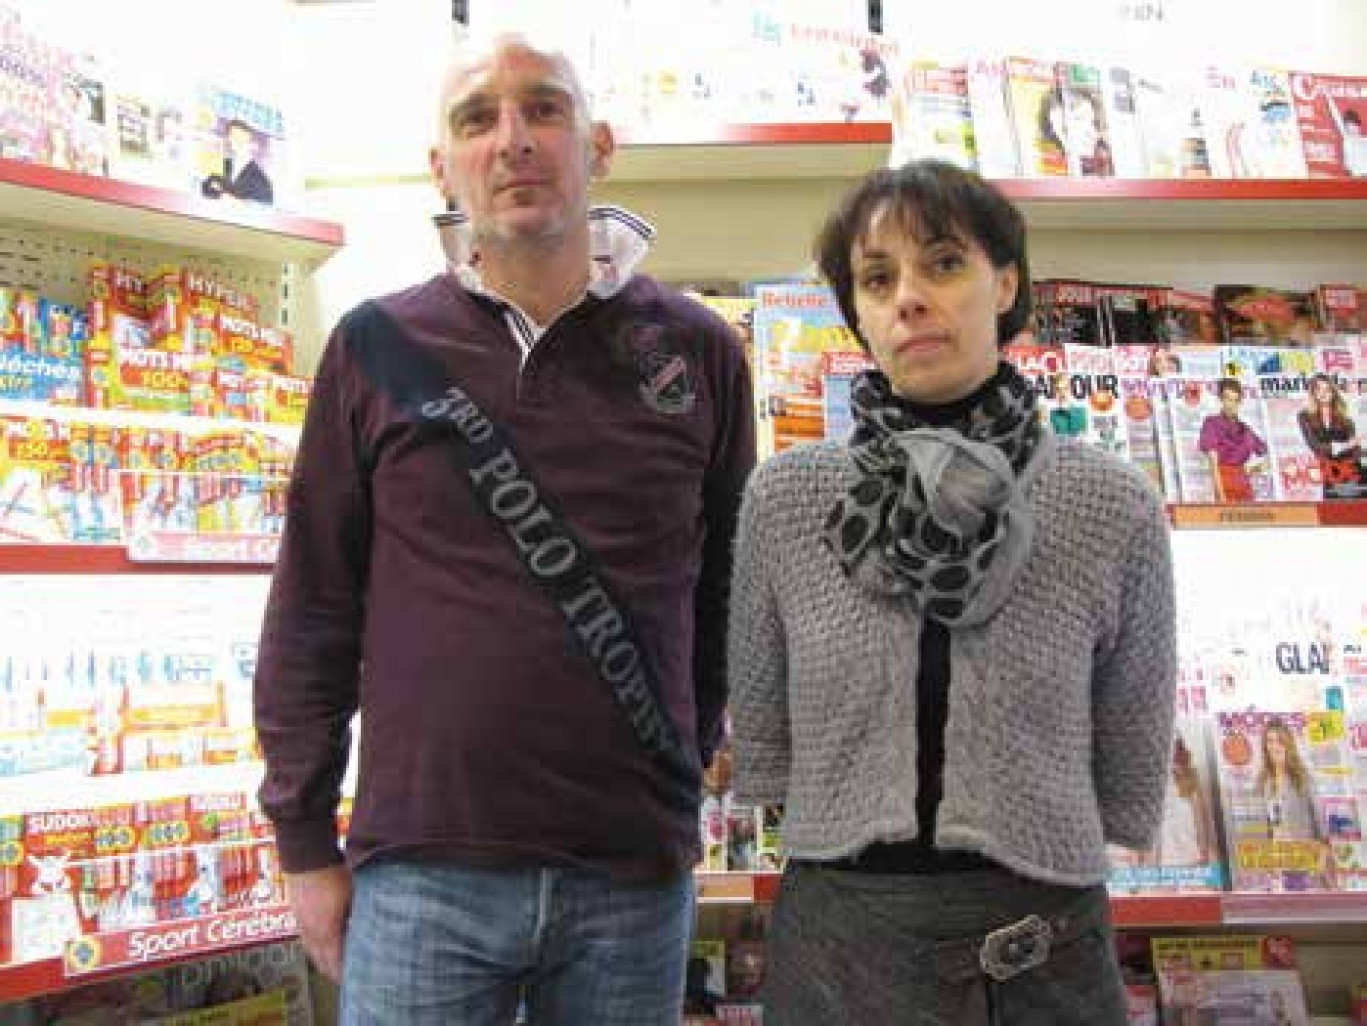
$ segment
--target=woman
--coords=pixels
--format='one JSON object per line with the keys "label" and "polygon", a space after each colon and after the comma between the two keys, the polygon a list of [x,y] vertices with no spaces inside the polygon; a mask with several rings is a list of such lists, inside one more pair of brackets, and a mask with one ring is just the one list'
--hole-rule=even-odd
{"label": "woman", "polygon": [[1164,814],[1159,833],[1159,840],[1152,853],[1153,861],[1162,866],[1205,866],[1218,858],[1213,821],[1204,784],[1192,753],[1181,736],[1177,733],[1174,737],[1171,764],[1165,799]]}
{"label": "woman", "polygon": [[1268,838],[1274,841],[1322,840],[1310,778],[1291,730],[1281,718],[1273,717],[1264,726],[1262,738],[1262,761],[1257,783],[1258,793],[1266,803]]}
{"label": "woman", "polygon": [[1220,412],[1206,416],[1202,422],[1197,444],[1198,450],[1208,457],[1213,482],[1215,499],[1219,502],[1254,502],[1257,497],[1251,475],[1262,470],[1268,451],[1266,443],[1256,430],[1240,418],[1240,408],[1243,398],[1243,387],[1236,378],[1220,378],[1217,384]]}
{"label": "woman", "polygon": [[1317,813],[1312,781],[1291,729],[1281,717],[1272,717],[1264,724],[1261,745],[1261,766],[1257,780],[1257,792],[1265,804],[1268,840],[1275,842],[1313,842],[1320,846],[1319,857],[1313,869],[1284,869],[1281,873],[1281,886],[1288,890],[1322,889],[1333,886],[1334,868],[1332,854],[1324,836]]}
{"label": "woman", "polygon": [[1115,174],[1111,150],[1104,134],[1105,121],[1099,94],[1089,89],[1056,85],[1042,97],[1038,123],[1039,136],[1047,152],[1061,153],[1067,175],[1109,177]]}
{"label": "woman", "polygon": [[940,161],[924,160],[871,174],[842,201],[817,240],[817,258],[847,321],[878,367],[853,382],[853,441],[796,446],[761,466],[750,479],[738,537],[730,642],[736,784],[740,801],[786,805],[782,839],[789,857],[774,915],[765,990],[766,1022],[778,1026],[854,1023],[1124,1024],[1125,1015],[1108,920],[1106,842],[1148,848],[1161,815],[1174,702],[1175,656],[1170,554],[1161,502],[1139,471],[1074,441],[1056,440],[1039,424],[1033,390],[998,351],[1028,323],[1030,294],[1023,219],[1003,196],[977,176]]}
{"label": "woman", "polygon": [[1331,377],[1323,373],[1317,373],[1310,379],[1306,406],[1297,414],[1298,425],[1305,444],[1316,457],[1326,495],[1332,497],[1340,493],[1355,494],[1360,480],[1361,443],[1343,395]]}

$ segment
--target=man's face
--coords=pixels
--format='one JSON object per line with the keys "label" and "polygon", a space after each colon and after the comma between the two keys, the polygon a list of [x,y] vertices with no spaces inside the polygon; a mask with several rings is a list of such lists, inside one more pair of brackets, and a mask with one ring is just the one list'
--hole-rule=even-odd
{"label": "man's face", "polygon": [[475,239],[491,242],[550,241],[584,229],[590,178],[605,173],[614,145],[606,125],[590,125],[577,81],[565,61],[538,52],[519,41],[500,41],[491,53],[452,68],[443,92],[441,142],[430,152],[431,169],[444,196],[455,201],[470,219]]}

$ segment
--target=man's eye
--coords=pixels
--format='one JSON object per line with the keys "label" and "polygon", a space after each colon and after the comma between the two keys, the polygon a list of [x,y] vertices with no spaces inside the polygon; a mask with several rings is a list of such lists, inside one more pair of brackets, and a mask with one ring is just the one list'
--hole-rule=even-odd
{"label": "man's eye", "polygon": [[540,121],[554,120],[562,115],[563,111],[562,105],[553,99],[535,101],[531,104],[528,113],[529,117],[533,120]]}
{"label": "man's eye", "polygon": [[487,129],[493,125],[495,118],[494,110],[477,108],[464,111],[457,115],[455,122],[456,131],[461,134],[469,134]]}

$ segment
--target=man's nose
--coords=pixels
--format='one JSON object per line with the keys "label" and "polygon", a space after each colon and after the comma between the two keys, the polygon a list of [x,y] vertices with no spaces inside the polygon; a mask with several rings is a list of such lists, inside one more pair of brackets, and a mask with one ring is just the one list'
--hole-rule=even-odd
{"label": "man's nose", "polygon": [[533,140],[526,120],[516,104],[505,104],[500,108],[497,135],[499,154],[506,158],[520,157],[530,153],[533,147]]}

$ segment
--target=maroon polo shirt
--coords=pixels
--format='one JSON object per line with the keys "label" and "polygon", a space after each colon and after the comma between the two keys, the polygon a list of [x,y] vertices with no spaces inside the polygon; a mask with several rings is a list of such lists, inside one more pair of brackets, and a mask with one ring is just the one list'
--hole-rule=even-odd
{"label": "maroon polo shirt", "polygon": [[[338,862],[334,815],[353,711],[361,711],[357,792],[345,857],[353,866],[386,854],[501,867],[574,865],[599,868],[625,878],[661,878],[697,861],[699,768],[717,742],[725,700],[724,639],[731,544],[744,481],[755,460],[750,380],[738,342],[725,324],[701,306],[639,275],[610,300],[589,298],[551,327],[525,359],[498,305],[444,275],[411,289],[358,308],[341,321],[325,348],[302,434],[284,535],[261,639],[255,685],[256,722],[268,769],[259,796],[275,827],[284,869],[293,873]],[[523,462],[596,558],[600,573],[631,613],[665,708],[682,737],[690,765],[671,771],[644,750],[605,684],[572,642],[562,613],[533,585],[510,542],[479,507],[445,447],[456,443],[421,427],[366,369],[396,358],[415,343],[509,433]]]}

